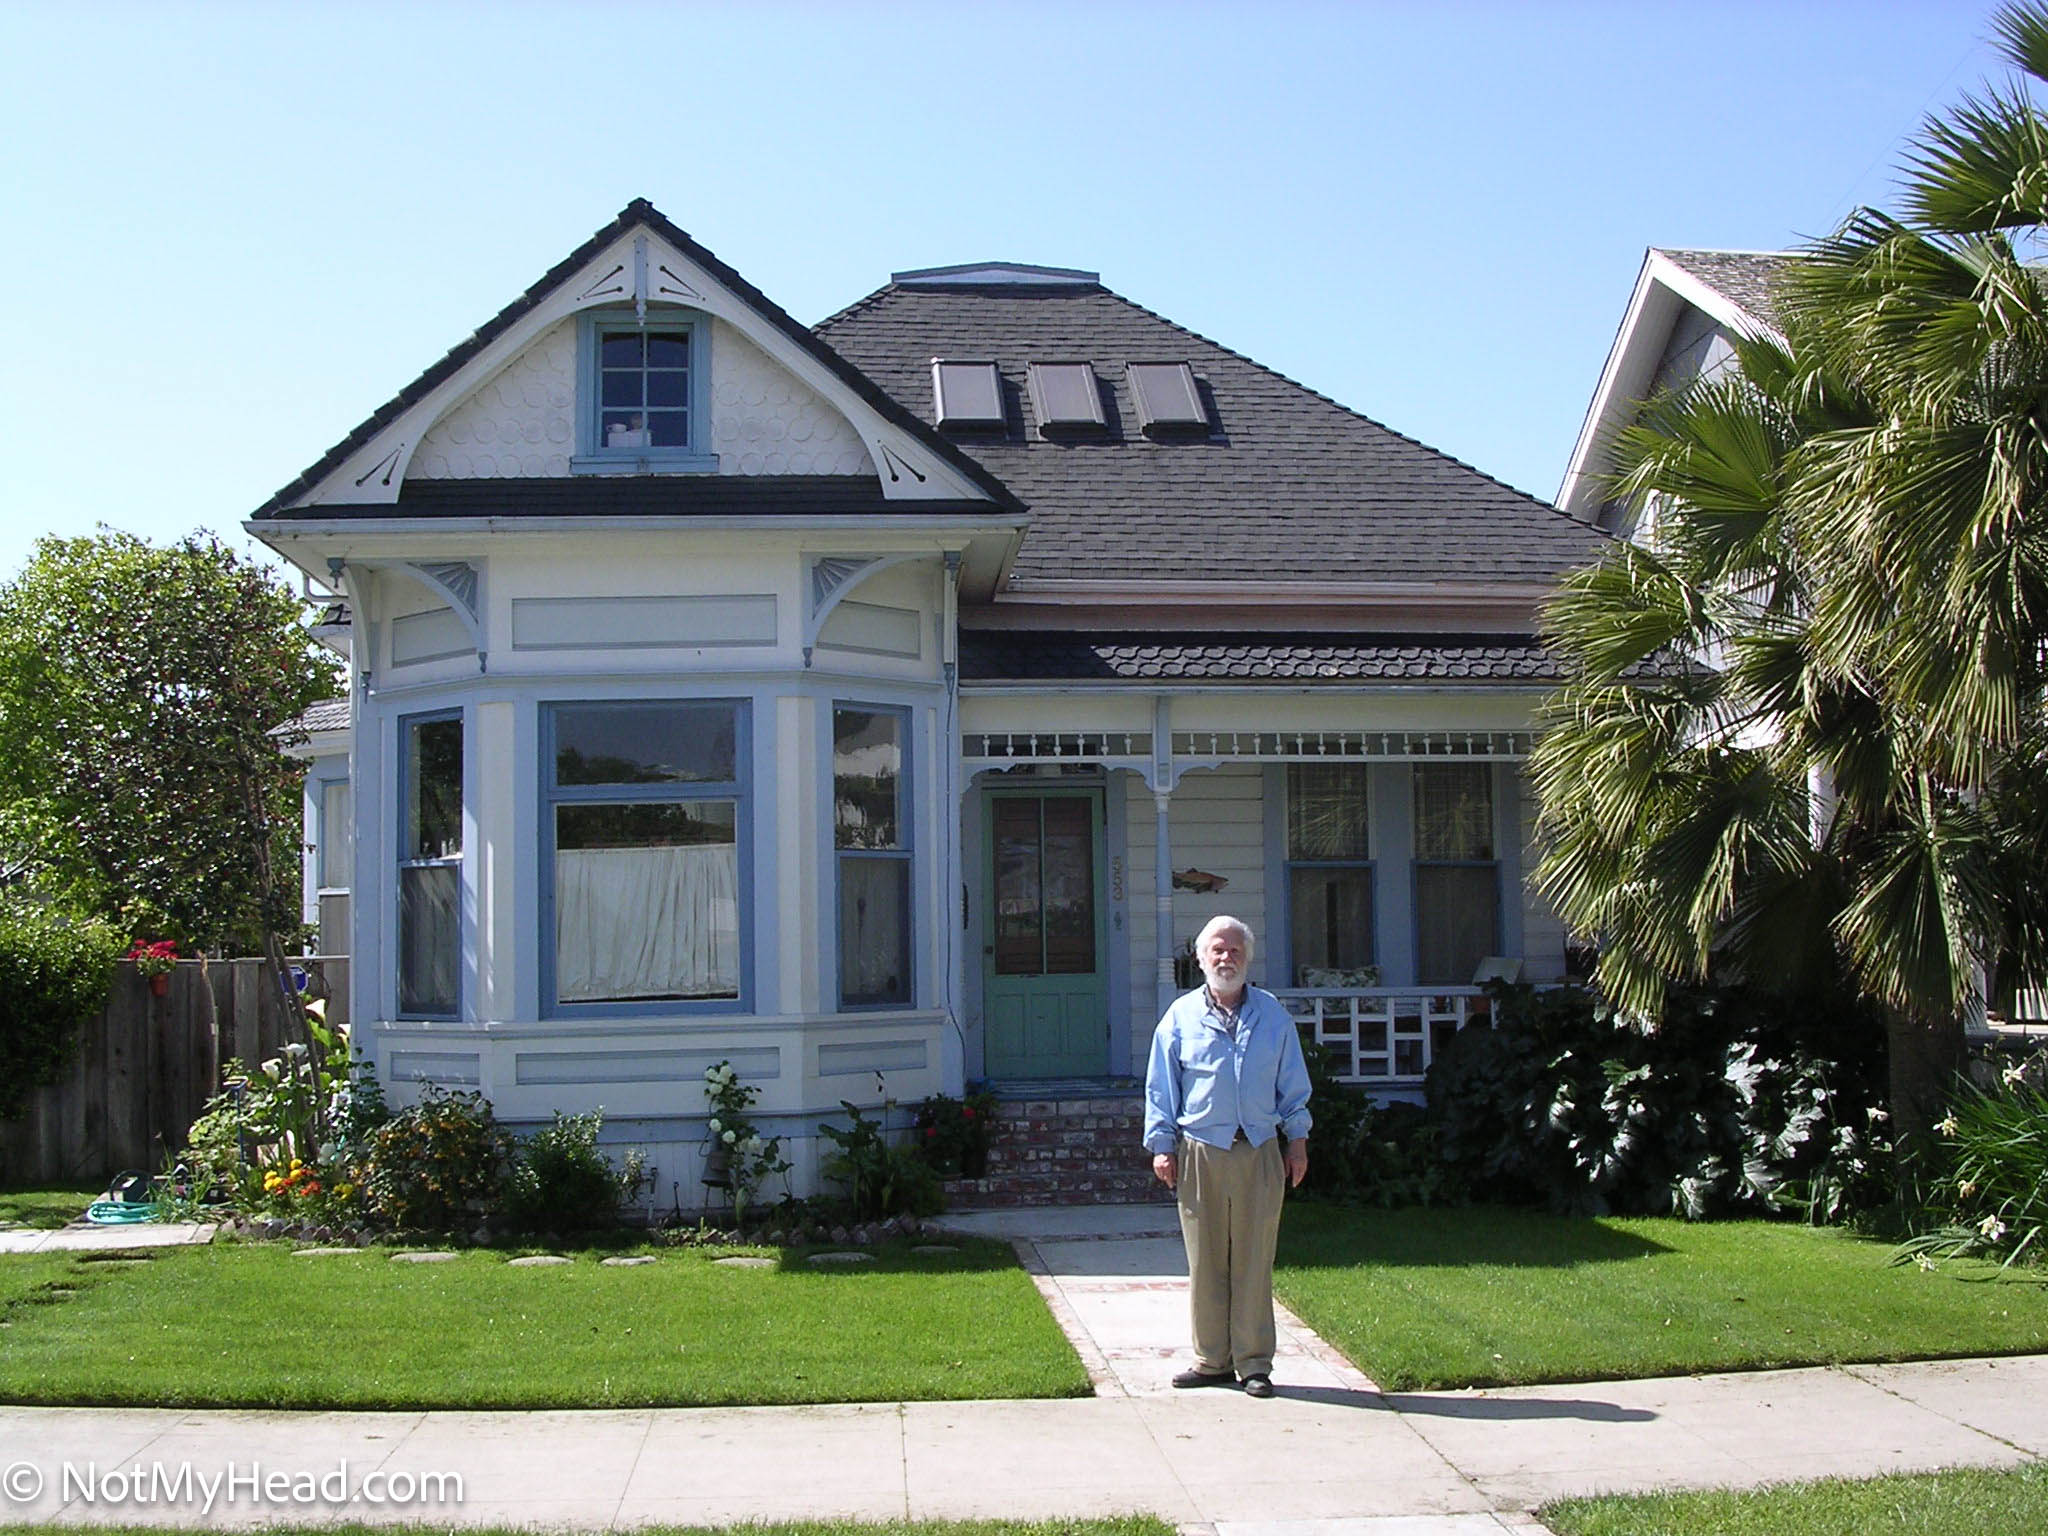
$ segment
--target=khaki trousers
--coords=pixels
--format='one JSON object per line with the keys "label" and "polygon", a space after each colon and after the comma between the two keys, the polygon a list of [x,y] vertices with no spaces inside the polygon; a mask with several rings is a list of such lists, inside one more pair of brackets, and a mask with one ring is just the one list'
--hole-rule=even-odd
{"label": "khaki trousers", "polygon": [[1183,1137],[1178,1147],[1177,1196],[1190,1277],[1191,1320],[1196,1369],[1208,1373],[1235,1372],[1239,1377],[1271,1373],[1276,1337],[1272,1297],[1272,1273],[1285,1180],[1281,1138],[1275,1136],[1257,1149],[1242,1140],[1223,1150]]}

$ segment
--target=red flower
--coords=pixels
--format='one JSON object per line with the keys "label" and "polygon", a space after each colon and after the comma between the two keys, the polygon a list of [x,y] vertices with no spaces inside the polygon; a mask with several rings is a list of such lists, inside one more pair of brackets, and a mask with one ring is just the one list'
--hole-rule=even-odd
{"label": "red flower", "polygon": [[927,1127],[925,1133],[928,1139],[938,1136],[938,1130],[937,1126]]}
{"label": "red flower", "polygon": [[963,1106],[962,1114],[964,1119],[972,1120],[975,1116],[975,1112],[972,1106]]}

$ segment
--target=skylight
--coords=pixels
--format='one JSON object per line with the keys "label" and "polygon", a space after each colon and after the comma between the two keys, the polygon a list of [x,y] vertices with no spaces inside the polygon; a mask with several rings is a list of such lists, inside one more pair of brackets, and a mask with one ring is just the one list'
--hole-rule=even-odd
{"label": "skylight", "polygon": [[997,367],[994,361],[934,359],[932,365],[936,418],[939,425],[956,428],[991,428],[1003,426],[1006,418]]}
{"label": "skylight", "polygon": [[1092,366],[1086,362],[1033,362],[1028,365],[1027,376],[1033,407],[1041,430],[1054,429],[1101,428],[1105,425],[1100,393]]}
{"label": "skylight", "polygon": [[1188,362],[1131,362],[1126,368],[1142,431],[1156,435],[1206,431],[1209,421]]}

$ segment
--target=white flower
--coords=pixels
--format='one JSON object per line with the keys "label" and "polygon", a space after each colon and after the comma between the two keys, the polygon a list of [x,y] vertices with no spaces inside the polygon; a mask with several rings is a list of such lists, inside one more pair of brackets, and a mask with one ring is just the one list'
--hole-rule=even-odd
{"label": "white flower", "polygon": [[720,1120],[713,1116],[708,1123],[708,1129],[714,1133],[719,1132],[722,1128]]}
{"label": "white flower", "polygon": [[1949,1114],[1942,1121],[1938,1122],[1935,1128],[1943,1137],[1953,1137],[1958,1134],[1960,1127],[1953,1114]]}
{"label": "white flower", "polygon": [[728,1146],[736,1144],[738,1138],[735,1130],[727,1129],[722,1134],[721,1140]]}
{"label": "white flower", "polygon": [[2008,1229],[2005,1223],[1995,1215],[1985,1217],[1978,1227],[1980,1234],[1991,1241],[1996,1242],[2001,1240],[2006,1236]]}
{"label": "white flower", "polygon": [[2026,1064],[2016,1064],[2005,1068],[2002,1073],[2003,1085],[2009,1089],[2022,1086],[2026,1077]]}
{"label": "white flower", "polygon": [[282,1060],[278,1058],[273,1058],[262,1063],[260,1070],[274,1082],[281,1078],[284,1069]]}
{"label": "white flower", "polygon": [[1916,1263],[1921,1270],[1931,1272],[1936,1268],[1934,1261],[1925,1254],[1916,1255]]}
{"label": "white flower", "polygon": [[1872,1107],[1867,1110],[1868,1120],[1873,1124],[1879,1124],[1889,1121],[1888,1111],[1879,1107]]}
{"label": "white flower", "polygon": [[281,1047],[283,1055],[294,1060],[304,1058],[308,1053],[308,1046],[300,1042],[290,1042]]}

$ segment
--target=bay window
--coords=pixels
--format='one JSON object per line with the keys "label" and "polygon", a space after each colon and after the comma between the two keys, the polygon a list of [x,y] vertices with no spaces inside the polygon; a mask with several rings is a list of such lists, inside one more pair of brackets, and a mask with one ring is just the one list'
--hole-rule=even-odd
{"label": "bay window", "polygon": [[837,869],[839,998],[842,1009],[911,1004],[911,841],[906,790],[907,710],[843,704],[833,709],[834,840]]}
{"label": "bay window", "polygon": [[557,1005],[739,1005],[743,990],[741,849],[745,841],[744,705],[731,699],[557,704],[547,711],[546,831],[553,924],[552,995]]}
{"label": "bay window", "polygon": [[402,1017],[449,1017],[457,1014],[460,930],[460,874],[463,846],[463,724],[459,715],[413,716],[401,722],[402,817],[398,879],[398,1008]]}

